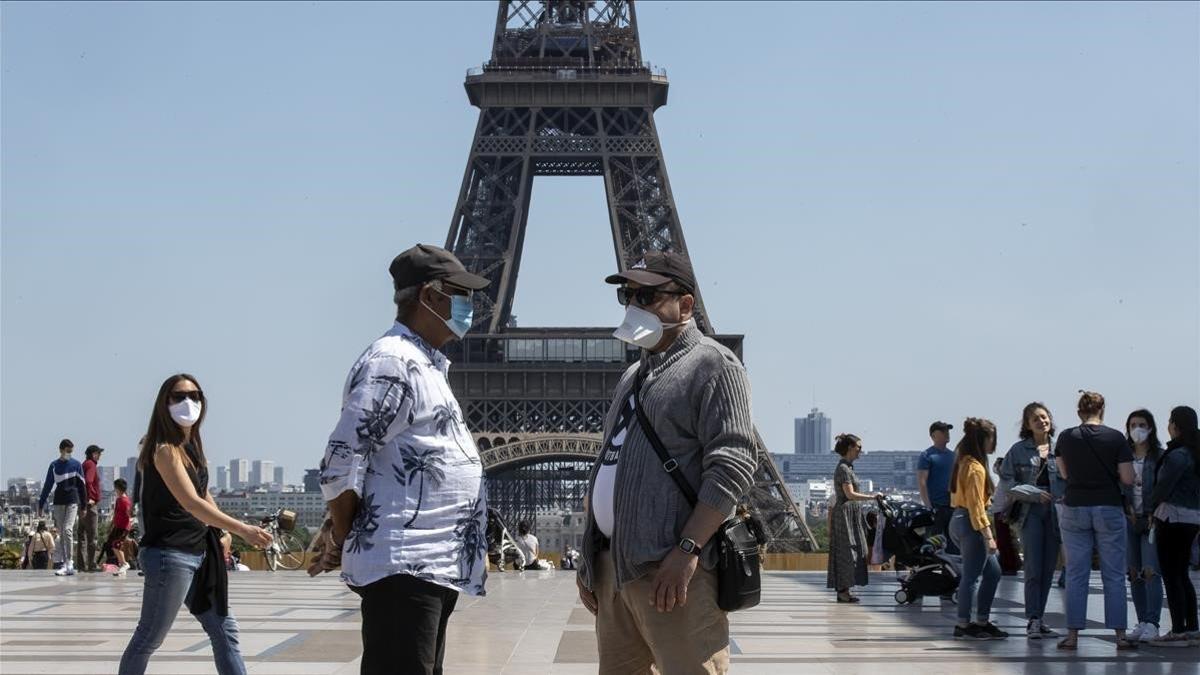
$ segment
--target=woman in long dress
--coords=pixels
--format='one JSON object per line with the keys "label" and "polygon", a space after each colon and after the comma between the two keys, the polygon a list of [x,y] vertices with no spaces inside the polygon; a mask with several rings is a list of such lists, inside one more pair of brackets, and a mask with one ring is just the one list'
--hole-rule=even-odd
{"label": "woman in long dress", "polygon": [[868,584],[867,563],[870,551],[864,529],[865,515],[861,503],[882,496],[861,493],[852,463],[862,454],[862,443],[860,438],[852,434],[842,434],[837,437],[834,451],[842,457],[834,471],[834,484],[835,500],[831,513],[827,587],[837,590],[837,602],[849,603],[858,602],[859,598],[850,594],[851,586],[864,586]]}

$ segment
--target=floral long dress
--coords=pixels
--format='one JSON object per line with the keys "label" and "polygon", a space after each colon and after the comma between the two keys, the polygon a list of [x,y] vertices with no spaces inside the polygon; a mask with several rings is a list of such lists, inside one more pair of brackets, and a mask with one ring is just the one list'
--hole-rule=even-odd
{"label": "floral long dress", "polygon": [[842,458],[836,468],[834,475],[835,501],[831,516],[827,587],[840,590],[856,586],[863,586],[868,584],[867,563],[869,552],[864,526],[864,515],[860,502],[850,500],[846,497],[843,486],[849,483],[855,492],[861,492],[851,463]]}

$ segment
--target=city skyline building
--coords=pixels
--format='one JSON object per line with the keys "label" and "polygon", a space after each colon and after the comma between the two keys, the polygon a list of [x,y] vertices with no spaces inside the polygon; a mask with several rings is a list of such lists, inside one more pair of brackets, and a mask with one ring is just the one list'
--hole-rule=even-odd
{"label": "city skyline building", "polygon": [[228,489],[237,490],[246,487],[250,480],[250,461],[245,459],[233,459],[229,463]]}
{"label": "city skyline building", "polygon": [[817,407],[813,407],[807,417],[795,419],[794,454],[811,456],[827,454],[832,451],[832,419],[820,411]]}
{"label": "city skyline building", "polygon": [[275,485],[282,487],[285,481],[285,468],[282,466],[275,466],[273,471],[272,482]]}
{"label": "city skyline building", "polygon": [[229,467],[223,465],[216,468],[216,488],[221,491],[229,490]]}
{"label": "city skyline building", "polygon": [[274,461],[258,459],[251,462],[249,486],[267,486],[274,480]]}

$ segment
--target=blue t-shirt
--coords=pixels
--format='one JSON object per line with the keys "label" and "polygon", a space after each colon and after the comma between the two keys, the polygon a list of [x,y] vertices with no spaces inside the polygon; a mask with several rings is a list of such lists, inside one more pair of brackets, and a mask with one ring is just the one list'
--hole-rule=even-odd
{"label": "blue t-shirt", "polygon": [[953,450],[947,449],[940,449],[935,446],[931,446],[921,453],[918,463],[918,470],[928,471],[927,486],[928,495],[932,506],[950,506],[949,482],[955,455]]}

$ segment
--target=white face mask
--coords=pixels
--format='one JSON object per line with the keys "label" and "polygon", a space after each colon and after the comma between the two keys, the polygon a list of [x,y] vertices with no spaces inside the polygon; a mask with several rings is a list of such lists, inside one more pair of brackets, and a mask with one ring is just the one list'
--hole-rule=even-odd
{"label": "white face mask", "polygon": [[193,401],[188,398],[183,401],[170,405],[168,409],[173,420],[181,427],[186,428],[190,428],[199,420],[202,410],[202,404],[197,401]]}
{"label": "white face mask", "polygon": [[1130,436],[1135,443],[1142,443],[1147,441],[1150,436],[1150,430],[1146,428],[1137,427],[1132,429],[1131,428]]}
{"label": "white face mask", "polygon": [[626,307],[626,313],[623,323],[614,331],[613,336],[619,340],[646,349],[652,349],[661,341],[665,329],[681,326],[688,322],[665,324],[653,313],[631,304]]}

